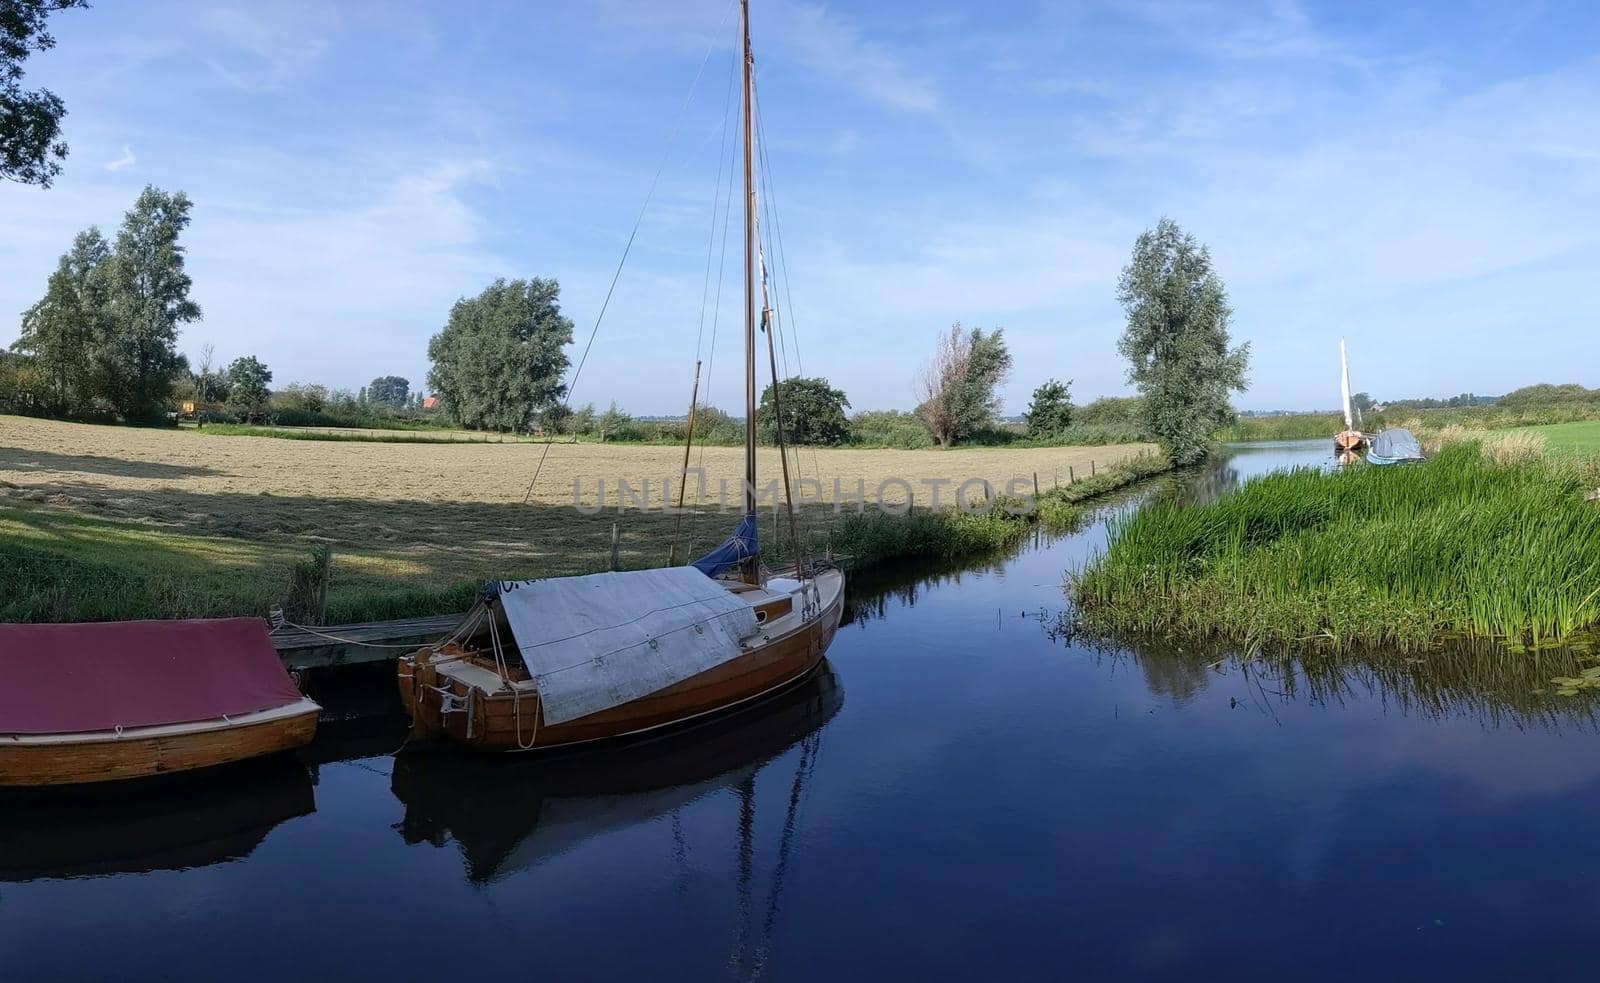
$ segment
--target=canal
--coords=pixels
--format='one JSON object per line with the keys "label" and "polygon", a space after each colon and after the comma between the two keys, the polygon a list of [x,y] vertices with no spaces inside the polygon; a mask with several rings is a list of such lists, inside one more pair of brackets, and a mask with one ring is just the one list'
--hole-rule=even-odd
{"label": "canal", "polygon": [[1407,658],[1249,657],[1171,642],[1115,643],[1074,632],[1061,581],[1104,543],[1106,518],[1149,494],[1208,497],[1275,466],[1329,464],[1323,442],[1238,448],[1226,461],[1100,507],[1075,534],[1035,538],[1007,557],[955,569],[888,572],[856,578],[849,613],[820,676],[754,711],[646,745],[544,760],[502,760],[407,746],[383,673],[328,684],[354,719],[328,723],[311,753],[191,782],[84,797],[8,800],[0,805],[0,979],[450,979],[494,973],[535,979],[1186,978],[1591,977],[1600,931],[1600,849],[1583,831],[1600,809],[1600,744],[1590,703],[1539,692],[1552,667],[1581,655],[1473,650]]}

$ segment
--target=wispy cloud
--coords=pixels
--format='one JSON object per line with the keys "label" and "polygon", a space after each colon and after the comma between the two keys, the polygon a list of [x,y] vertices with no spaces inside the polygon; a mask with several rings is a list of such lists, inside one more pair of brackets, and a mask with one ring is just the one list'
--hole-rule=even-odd
{"label": "wispy cloud", "polygon": [[130,168],[138,162],[130,146],[124,145],[122,156],[107,162],[103,165],[105,170],[113,172],[121,171]]}
{"label": "wispy cloud", "polygon": [[940,108],[941,100],[937,86],[929,75],[915,70],[884,44],[867,38],[859,28],[820,4],[795,3],[782,6],[776,15],[781,22],[777,35],[798,60],[820,77],[856,90],[870,100],[892,109],[927,113]]}

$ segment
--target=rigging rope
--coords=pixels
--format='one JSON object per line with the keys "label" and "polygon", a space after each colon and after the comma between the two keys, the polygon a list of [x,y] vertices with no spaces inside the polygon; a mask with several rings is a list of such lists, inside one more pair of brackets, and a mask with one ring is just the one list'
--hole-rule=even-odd
{"label": "rigging rope", "polygon": [[[600,309],[567,389],[568,404],[574,391],[613,295],[620,276],[671,153],[672,146],[681,128],[684,117],[712,54],[717,46],[715,35],[703,58],[677,115],[645,197],[607,290]],[[551,443],[546,443],[522,502],[527,505],[543,468]],[[726,24],[728,13],[734,5],[730,2],[725,9],[718,31]]]}

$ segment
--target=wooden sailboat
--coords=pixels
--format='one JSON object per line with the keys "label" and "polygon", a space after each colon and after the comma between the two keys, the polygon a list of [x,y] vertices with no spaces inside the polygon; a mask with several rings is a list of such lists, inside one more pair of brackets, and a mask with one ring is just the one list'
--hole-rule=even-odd
{"label": "wooden sailboat", "polygon": [[1342,338],[1340,343],[1341,361],[1341,384],[1342,406],[1345,429],[1334,435],[1335,450],[1342,458],[1347,455],[1353,455],[1365,447],[1368,441],[1367,435],[1358,429],[1352,402],[1347,356],[1345,343]]}
{"label": "wooden sailboat", "polygon": [[[481,600],[448,643],[423,648],[399,660],[397,682],[417,733],[447,737],[483,751],[525,751],[643,734],[748,704],[805,679],[820,664],[841,620],[845,575],[827,563],[800,560],[790,569],[773,572],[761,565],[756,516],[756,342],[758,321],[765,333],[774,382],[777,375],[765,278],[761,275],[754,169],[754,94],[747,0],[741,0],[744,217],[745,488],[743,517],[730,539],[691,566],[488,585]],[[788,503],[789,531],[799,554],[792,503]],[[787,453],[782,453],[785,489],[790,486]]]}
{"label": "wooden sailboat", "polygon": [[464,861],[469,881],[487,883],[536,868],[594,838],[654,823],[709,795],[735,789],[796,746],[812,742],[843,705],[844,691],[826,662],[803,682],[740,712],[721,715],[700,726],[677,729],[655,740],[540,758],[467,758],[412,746],[395,759],[390,788],[405,810],[396,828],[408,844],[456,845]]}
{"label": "wooden sailboat", "polygon": [[0,689],[0,786],[55,786],[131,779],[220,765],[306,746],[314,738],[320,707],[302,695],[280,663],[260,618],[72,624],[0,624],[0,670],[7,682]]}

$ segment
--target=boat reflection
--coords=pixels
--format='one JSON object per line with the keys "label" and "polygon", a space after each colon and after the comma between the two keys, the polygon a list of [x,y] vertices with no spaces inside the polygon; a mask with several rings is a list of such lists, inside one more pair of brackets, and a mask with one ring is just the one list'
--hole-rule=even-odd
{"label": "boat reflection", "polygon": [[280,824],[315,812],[313,781],[304,763],[292,755],[281,755],[200,774],[146,780],[126,787],[17,792],[0,799],[0,883],[190,869],[247,858]]}
{"label": "boat reflection", "polygon": [[809,774],[823,728],[843,706],[843,691],[827,660],[802,684],[733,715],[647,741],[562,754],[486,757],[440,746],[409,748],[395,760],[391,790],[405,807],[399,830],[407,843],[443,846],[453,840],[461,851],[468,879],[481,884],[536,867],[595,836],[651,822],[712,793],[727,789],[746,797],[758,771],[797,745],[802,749],[794,780],[801,784]]}

